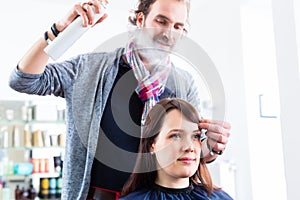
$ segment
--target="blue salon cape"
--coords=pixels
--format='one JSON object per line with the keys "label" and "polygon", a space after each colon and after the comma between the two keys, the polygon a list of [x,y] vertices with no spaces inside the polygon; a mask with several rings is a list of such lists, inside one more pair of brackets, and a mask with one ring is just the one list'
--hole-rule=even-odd
{"label": "blue salon cape", "polygon": [[139,190],[129,194],[126,196],[119,199],[120,200],[232,200],[232,199],[227,193],[222,190],[214,190],[210,196],[208,196],[202,185],[198,185],[193,183],[189,187],[181,189],[175,189],[167,188],[157,185],[153,186],[151,189],[145,190]]}

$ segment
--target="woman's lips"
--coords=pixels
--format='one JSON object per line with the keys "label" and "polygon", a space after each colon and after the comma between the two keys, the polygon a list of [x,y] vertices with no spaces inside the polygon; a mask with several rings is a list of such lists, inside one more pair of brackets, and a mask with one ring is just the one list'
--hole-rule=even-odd
{"label": "woman's lips", "polygon": [[186,164],[190,164],[196,161],[197,160],[193,158],[189,158],[185,157],[184,158],[180,158],[177,160]]}

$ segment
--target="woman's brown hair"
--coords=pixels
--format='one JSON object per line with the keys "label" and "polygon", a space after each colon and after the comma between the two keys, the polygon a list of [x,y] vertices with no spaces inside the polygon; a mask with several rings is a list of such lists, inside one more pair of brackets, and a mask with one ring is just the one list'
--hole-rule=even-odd
{"label": "woman's brown hair", "polygon": [[[146,120],[145,125],[142,131],[142,137],[139,150],[139,154],[137,160],[134,171],[131,175],[129,179],[125,184],[122,191],[122,197],[132,192],[142,189],[150,189],[155,183],[157,175],[157,166],[156,159],[155,155],[150,153],[151,147],[155,140],[155,139],[159,134],[164,122],[167,113],[175,109],[180,111],[185,118],[191,122],[199,124],[199,115],[196,109],[189,103],[183,100],[176,98],[170,99],[164,99],[157,103],[151,110],[148,115]],[[190,179],[196,183],[200,181],[203,186],[208,194],[211,194],[212,190],[215,189],[212,183],[212,180],[206,165],[206,161],[201,157],[199,166],[196,172]]]}

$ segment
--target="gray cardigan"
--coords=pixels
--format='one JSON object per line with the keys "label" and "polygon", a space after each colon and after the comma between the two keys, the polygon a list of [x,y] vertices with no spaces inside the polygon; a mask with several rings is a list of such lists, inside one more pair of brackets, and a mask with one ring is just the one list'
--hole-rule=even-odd
{"label": "gray cardigan", "polygon": [[[65,154],[63,170],[63,178],[62,199],[86,199],[89,188],[91,169],[97,146],[100,127],[100,122],[106,101],[118,72],[119,60],[124,50],[122,47],[112,52],[82,54],[69,60],[59,63],[53,63],[47,64],[45,71],[41,74],[27,74],[20,71],[16,68],[11,74],[9,82],[10,87],[17,91],[28,94],[45,95],[53,95],[62,97],[66,99],[67,113],[67,130]],[[171,75],[167,82],[167,87],[175,93],[176,97],[184,99],[190,102],[200,111],[198,91],[194,83],[191,75],[185,71],[177,68],[172,68]]]}

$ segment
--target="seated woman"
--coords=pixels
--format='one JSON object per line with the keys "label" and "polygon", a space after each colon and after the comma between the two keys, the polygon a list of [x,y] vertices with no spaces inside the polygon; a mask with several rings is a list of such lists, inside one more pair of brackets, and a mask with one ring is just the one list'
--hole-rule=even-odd
{"label": "seated woman", "polygon": [[201,132],[198,127],[199,120],[199,116],[196,110],[192,105],[185,101],[176,99],[166,99],[162,100],[154,106],[147,117],[145,126],[143,129],[138,159],[133,173],[125,185],[122,192],[120,200],[166,200],[179,199],[177,200],[207,199],[216,200],[216,199],[229,200],[233,199],[229,195],[219,188],[215,187],[212,182],[209,172],[206,166],[206,162],[201,156],[201,142],[200,140]]}

